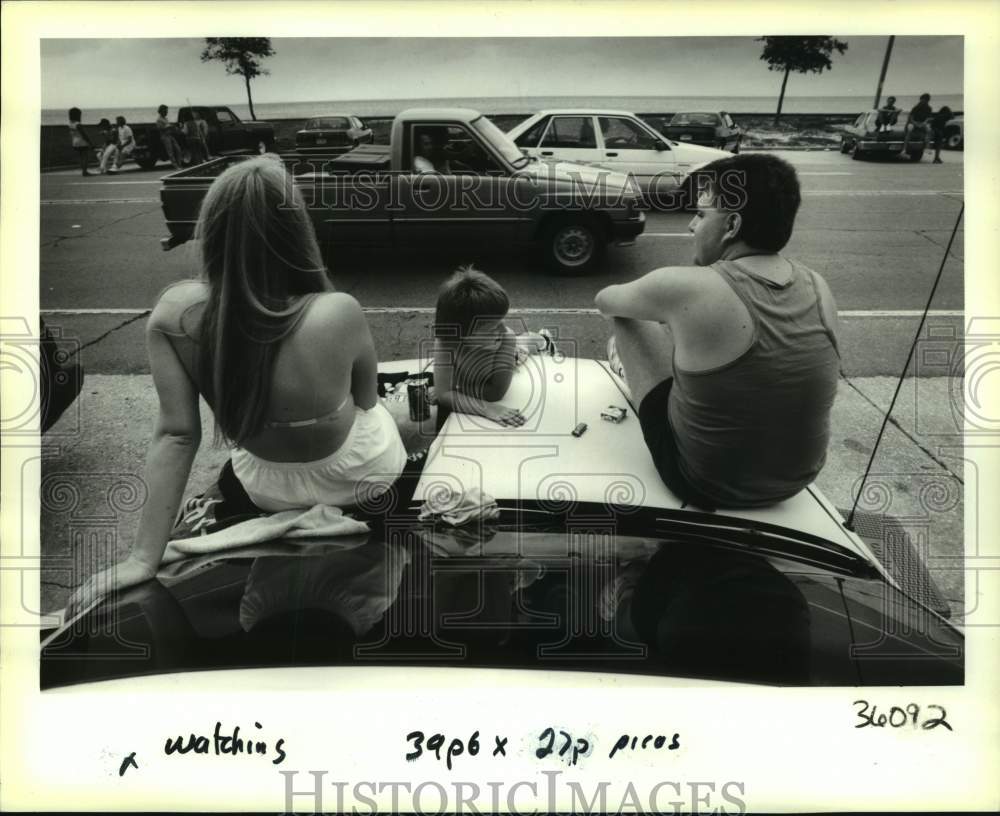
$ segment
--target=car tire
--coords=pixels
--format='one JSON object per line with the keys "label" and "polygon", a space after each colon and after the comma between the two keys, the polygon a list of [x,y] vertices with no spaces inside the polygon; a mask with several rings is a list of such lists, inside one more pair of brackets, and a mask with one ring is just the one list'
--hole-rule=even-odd
{"label": "car tire", "polygon": [[850,150],[850,143],[848,139],[842,136],[840,143],[840,153],[847,154]]}
{"label": "car tire", "polygon": [[546,267],[553,273],[564,275],[587,274],[599,265],[607,246],[606,238],[593,217],[583,214],[570,214],[562,216],[553,217],[544,228],[542,234],[542,249]]}
{"label": "car tire", "polygon": [[924,148],[922,147],[917,149],[910,149],[907,154],[909,159],[913,162],[917,162],[921,161],[924,152]]}
{"label": "car tire", "polygon": [[957,128],[950,128],[945,130],[945,145],[948,149],[957,150],[964,150],[964,139],[962,131]]}

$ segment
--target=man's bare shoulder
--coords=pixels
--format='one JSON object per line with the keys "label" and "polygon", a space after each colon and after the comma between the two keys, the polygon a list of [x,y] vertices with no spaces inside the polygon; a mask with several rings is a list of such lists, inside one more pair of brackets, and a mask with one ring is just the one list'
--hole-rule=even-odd
{"label": "man's bare shoulder", "polygon": [[649,273],[650,281],[676,294],[698,294],[713,291],[717,288],[719,281],[719,276],[711,267],[692,265],[683,266],[667,266],[658,268]]}

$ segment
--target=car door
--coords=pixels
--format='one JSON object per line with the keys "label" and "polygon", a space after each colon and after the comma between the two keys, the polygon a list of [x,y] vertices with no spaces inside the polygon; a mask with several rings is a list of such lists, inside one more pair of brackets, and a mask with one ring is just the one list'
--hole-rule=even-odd
{"label": "car door", "polygon": [[222,109],[215,109],[215,116],[218,123],[220,151],[229,152],[245,148],[243,134],[237,127],[236,120],[228,110]]}
{"label": "car door", "polygon": [[553,115],[549,121],[535,152],[527,151],[532,155],[536,155],[542,159],[573,161],[588,164],[595,164],[601,161],[602,155],[599,149],[595,133],[594,117],[590,115]]}
{"label": "car door", "polygon": [[434,129],[444,141],[436,172],[402,172],[397,175],[394,200],[391,205],[393,243],[402,246],[440,246],[457,244],[480,247],[490,243],[507,245],[516,239],[520,224],[531,217],[517,202],[532,202],[532,193],[522,188],[531,185],[530,179],[511,172],[500,158],[463,124],[438,125],[415,123],[404,134],[408,144],[402,159],[407,167],[416,153],[415,147],[424,131]]}
{"label": "car door", "polygon": [[655,180],[659,190],[664,185],[677,186],[682,172],[668,143],[661,139],[639,122],[630,117],[618,116],[598,116],[601,141],[601,166],[629,175],[636,181],[641,189],[648,190]]}

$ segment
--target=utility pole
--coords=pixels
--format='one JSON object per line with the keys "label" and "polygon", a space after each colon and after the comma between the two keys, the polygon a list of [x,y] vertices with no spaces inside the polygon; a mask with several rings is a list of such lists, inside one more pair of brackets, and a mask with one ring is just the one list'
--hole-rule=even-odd
{"label": "utility pole", "polygon": [[889,37],[882,65],[873,107],[875,109],[879,108],[883,85],[894,43],[895,35]]}

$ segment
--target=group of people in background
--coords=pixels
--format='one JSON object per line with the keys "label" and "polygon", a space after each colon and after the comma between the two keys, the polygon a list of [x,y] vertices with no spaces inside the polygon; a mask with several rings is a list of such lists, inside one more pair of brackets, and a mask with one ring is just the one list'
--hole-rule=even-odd
{"label": "group of people in background", "polygon": [[[930,104],[931,94],[925,93],[919,97],[918,103],[911,108],[908,119],[904,127],[904,139],[903,154],[907,152],[911,138],[915,132],[922,136],[925,129],[930,126],[933,147],[935,152],[933,163],[941,163],[940,154],[944,140],[946,123],[955,117],[949,106],[943,106],[935,113]],[[899,113],[894,96],[889,96],[883,106],[879,109],[878,131],[890,131],[896,123]]]}
{"label": "group of people in background", "polygon": [[[113,125],[108,118],[102,118],[98,124],[102,144],[96,146],[82,125],[82,111],[74,106],[68,112],[71,144],[78,156],[83,177],[92,175],[89,169],[92,155],[95,155],[100,174],[117,172],[124,162],[132,158],[136,145],[135,137],[124,116],[118,115]],[[210,158],[208,146],[208,126],[197,109],[192,109],[192,115],[182,126],[186,147],[190,154],[190,161],[197,164],[206,161]],[[156,121],[157,130],[166,157],[175,169],[183,167],[182,150],[177,137],[179,128],[168,120],[168,106],[160,104]]]}

